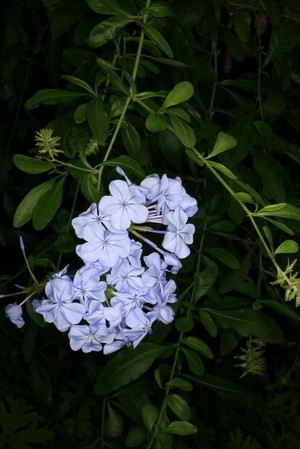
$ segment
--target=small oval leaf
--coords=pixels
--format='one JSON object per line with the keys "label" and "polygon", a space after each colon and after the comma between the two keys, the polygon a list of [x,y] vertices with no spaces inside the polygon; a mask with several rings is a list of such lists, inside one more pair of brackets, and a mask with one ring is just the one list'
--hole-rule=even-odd
{"label": "small oval leaf", "polygon": [[151,432],[156,421],[159,415],[159,410],[152,404],[148,403],[143,406],[142,411],[142,415],[145,426],[147,430]]}
{"label": "small oval leaf", "polygon": [[232,136],[228,134],[223,132],[219,132],[213,149],[209,155],[206,159],[208,159],[235,147],[237,143],[236,139]]}
{"label": "small oval leaf", "polygon": [[185,421],[174,421],[169,424],[163,431],[164,433],[168,433],[173,434],[184,436],[192,435],[196,434],[198,430],[197,427],[190,423]]}
{"label": "small oval leaf", "polygon": [[156,113],[151,113],[147,118],[145,123],[147,130],[151,131],[152,132],[157,132],[162,131],[167,129],[167,123],[163,118],[163,117]]}
{"label": "small oval leaf", "polygon": [[193,128],[184,121],[177,117],[178,116],[170,115],[170,119],[172,126],[172,130],[177,137],[178,137],[181,142],[186,148],[190,148],[194,147],[196,143],[196,139],[195,134]]}
{"label": "small oval leaf", "polygon": [[193,86],[190,82],[186,81],[182,81],[182,82],[177,83],[167,96],[163,104],[163,108],[168,108],[172,106],[174,106],[187,100],[193,96],[194,90]]}
{"label": "small oval leaf", "polygon": [[169,394],[167,395],[166,396],[166,401],[168,406],[177,417],[184,421],[189,421],[191,417],[191,413],[190,408],[187,403],[180,395],[176,394]]}
{"label": "small oval leaf", "polygon": [[16,166],[19,170],[21,170],[26,173],[33,174],[39,174],[48,171],[54,167],[52,163],[31,157],[20,154],[15,154],[13,157],[13,161]]}
{"label": "small oval leaf", "polygon": [[214,359],[214,355],[213,353],[209,347],[204,341],[199,339],[195,337],[186,337],[188,338],[184,338],[181,340],[183,344],[200,353],[206,357],[210,359]]}
{"label": "small oval leaf", "polygon": [[294,253],[298,252],[299,248],[298,244],[293,240],[286,240],[283,242],[276,248],[275,253],[275,254]]}

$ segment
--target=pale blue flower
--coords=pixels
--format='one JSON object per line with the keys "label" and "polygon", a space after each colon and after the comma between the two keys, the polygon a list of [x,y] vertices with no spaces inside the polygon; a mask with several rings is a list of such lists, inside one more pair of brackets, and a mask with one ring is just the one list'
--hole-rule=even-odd
{"label": "pale blue flower", "polygon": [[88,305],[87,310],[83,317],[85,321],[86,321],[90,324],[95,326],[106,325],[106,319],[104,314],[105,308],[105,304],[103,304],[100,300],[96,299],[95,300],[91,300]]}
{"label": "pale blue flower", "polygon": [[144,257],[144,261],[148,268],[142,275],[142,279],[144,286],[148,288],[153,287],[158,284],[165,283],[165,276],[167,265],[166,263],[160,256],[156,251]]}
{"label": "pale blue flower", "polygon": [[158,198],[163,195],[166,190],[168,186],[168,179],[166,175],[165,174],[161,177],[157,174],[153,174],[148,176],[141,182],[140,186],[141,190],[149,201],[150,199],[152,204]]}
{"label": "pale blue flower", "polygon": [[176,210],[168,213],[166,216],[166,220],[168,225],[166,234],[165,234],[162,246],[170,252],[173,253],[180,258],[185,258],[190,254],[190,250],[187,244],[191,244],[193,241],[193,235],[195,231],[195,226],[192,224],[187,224],[188,217],[180,208],[176,208]]}
{"label": "pale blue flower", "polygon": [[78,299],[86,308],[89,302],[89,301],[95,299],[101,301],[105,301],[105,291],[107,287],[106,282],[100,281],[99,278],[100,277],[98,269],[92,265],[84,266],[76,272],[73,280],[74,292],[74,299]]}
{"label": "pale blue flower", "polygon": [[107,275],[106,280],[108,284],[115,286],[116,290],[121,290],[126,291],[131,288],[142,289],[143,285],[142,281],[141,276],[145,270],[142,266],[138,267],[132,266],[126,258],[119,263],[112,267],[111,272]]}
{"label": "pale blue flower", "polygon": [[107,224],[109,220],[105,215],[101,213],[97,204],[93,202],[90,207],[86,211],[82,213],[77,217],[72,220],[72,225],[74,229],[76,234],[79,238],[83,238],[83,232],[86,226],[88,226],[92,223],[97,223],[101,227],[105,229]]}
{"label": "pale blue flower", "polygon": [[137,186],[133,185],[128,186],[127,182],[122,180],[115,180],[110,183],[109,188],[111,195],[102,197],[100,201],[99,205],[104,214],[108,215],[110,218],[111,227],[117,231],[129,229],[131,222],[136,223],[143,223],[147,220],[148,214],[148,210],[145,204],[146,199]]}
{"label": "pale blue flower", "polygon": [[41,314],[46,322],[53,323],[59,330],[63,332],[69,329],[74,324],[78,324],[81,320],[85,312],[85,307],[81,303],[73,302],[74,296],[73,281],[68,276],[54,277],[47,282],[45,289],[47,299],[43,300],[40,305],[35,308],[36,312]]}
{"label": "pale blue flower", "polygon": [[136,308],[131,310],[128,314],[125,319],[126,324],[130,329],[124,331],[124,333],[132,344],[134,349],[142,340],[146,335],[152,332],[152,325],[156,318],[156,314],[152,312],[144,313],[140,308]]}
{"label": "pale blue flower", "polygon": [[119,305],[122,307],[123,312],[123,316],[126,317],[130,310],[137,308],[142,309],[144,304],[147,302],[147,297],[146,293],[140,290],[131,289],[125,292],[120,291],[115,293],[110,302],[111,306],[115,307]]}
{"label": "pale blue flower", "polygon": [[75,351],[81,349],[84,353],[88,353],[92,351],[96,351],[97,352],[101,351],[103,343],[109,343],[113,341],[115,334],[113,333],[109,333],[105,325],[99,327],[95,326],[81,325],[75,325],[70,328],[68,335],[70,342],[70,347]]}
{"label": "pale blue flower", "polygon": [[116,233],[109,230],[105,230],[96,224],[91,224],[90,226],[85,228],[83,232],[83,237],[87,242],[76,247],[77,254],[82,258],[85,263],[91,263],[98,262],[104,267],[111,268],[118,262],[119,258],[126,258],[130,253],[131,243],[127,232],[122,232]]}
{"label": "pale blue flower", "polygon": [[22,328],[25,324],[25,322],[22,316],[23,311],[21,305],[20,305],[16,303],[12,303],[14,304],[9,304],[5,306],[5,316],[14,324],[19,328]]}

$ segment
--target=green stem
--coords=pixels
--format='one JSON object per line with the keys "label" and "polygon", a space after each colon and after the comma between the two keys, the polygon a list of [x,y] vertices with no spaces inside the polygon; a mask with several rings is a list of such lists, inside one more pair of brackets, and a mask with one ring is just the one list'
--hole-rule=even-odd
{"label": "green stem", "polygon": [[[155,427],[155,429],[151,437],[151,439],[146,449],[151,449],[154,442],[159,433],[162,419],[163,419],[167,404],[166,399],[171,387],[167,386],[165,390],[164,398],[161,406],[160,411]],[[170,384],[175,376],[176,368],[178,365],[178,360],[180,352],[181,347],[181,343],[184,336],[184,332],[180,332],[180,334],[177,343],[172,366],[171,371],[168,382]],[[204,225],[202,236],[200,240],[198,254],[196,269],[197,274],[200,270],[200,266],[205,236],[205,231],[207,226],[207,222],[205,222]],[[196,298],[195,297],[196,286],[194,281],[193,286],[191,302],[191,305],[193,305]],[[186,316],[189,316],[192,310],[192,306],[191,308],[187,309]]]}
{"label": "green stem", "polygon": [[211,166],[210,162],[205,159],[198,151],[194,149],[194,151],[197,151],[197,156],[201,161],[212,173],[219,181],[223,186],[237,202],[240,206],[245,212],[247,216],[250,220],[254,229],[258,236],[268,256],[275,267],[277,271],[285,280],[289,285],[289,280],[285,273],[282,270],[275,259],[272,251],[267,244],[256,222],[252,212],[246,206],[240,199],[236,197],[235,193],[226,182],[218,172]]}
{"label": "green stem", "polygon": [[258,32],[258,40],[259,44],[258,49],[258,87],[257,85],[258,91],[258,95],[257,100],[258,102],[261,119],[263,122],[264,120],[264,115],[262,105],[261,85],[262,67],[262,53],[263,49],[261,41],[260,35]]}
{"label": "green stem", "polygon": [[[122,124],[129,105],[132,99],[133,99],[134,93],[131,88],[130,88],[128,97],[124,105],[123,109],[112,137],[109,145],[105,154],[102,162],[106,162],[114,145],[116,139]],[[138,69],[141,57],[144,40],[144,31],[142,27],[139,41],[132,73],[132,78],[134,82],[136,79]],[[98,174],[98,190],[100,190],[102,174],[104,169],[104,165],[101,165]],[[143,24],[147,23],[148,14],[145,14],[143,18]],[[145,8],[149,8],[150,4],[151,4],[151,0],[147,0]]]}

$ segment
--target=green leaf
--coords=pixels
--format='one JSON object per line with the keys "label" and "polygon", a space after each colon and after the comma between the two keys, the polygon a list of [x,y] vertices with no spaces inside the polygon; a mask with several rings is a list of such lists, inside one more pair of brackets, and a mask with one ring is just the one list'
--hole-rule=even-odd
{"label": "green leaf", "polygon": [[104,145],[107,138],[109,134],[109,122],[105,106],[102,100],[99,97],[98,99],[94,99],[89,102],[87,106],[87,120],[91,131],[93,136],[97,141],[100,145]]}
{"label": "green leaf", "polygon": [[274,225],[275,226],[282,230],[286,233],[292,236],[295,235],[294,231],[289,228],[288,226],[281,222],[276,220],[274,220],[270,218],[265,216],[264,219],[268,221]]}
{"label": "green leaf", "polygon": [[283,242],[276,248],[275,253],[275,254],[279,254],[294,253],[298,252],[299,248],[298,244],[293,240],[286,240]]}
{"label": "green leaf", "polygon": [[234,198],[238,199],[240,201],[245,203],[256,204],[252,197],[248,193],[244,192],[234,192]]}
{"label": "green leaf", "polygon": [[270,39],[268,52],[264,63],[264,67],[272,60],[283,52],[287,52],[293,49],[300,41],[300,28],[298,23],[294,21],[290,20],[284,20],[275,28]]}
{"label": "green leaf", "polygon": [[57,180],[54,185],[43,194],[39,199],[33,210],[32,219],[33,225],[36,230],[41,230],[45,228],[53,218],[57,212],[61,204],[64,184],[66,178],[65,176]]}
{"label": "green leaf", "polygon": [[142,411],[143,423],[144,421],[145,426],[149,432],[152,432],[153,427],[159,415],[159,411],[155,405],[148,403],[143,406]]}
{"label": "green leaf", "polygon": [[80,124],[84,123],[87,119],[87,103],[83,103],[78,106],[75,111],[73,117],[76,124]]}
{"label": "green leaf", "polygon": [[154,26],[144,24],[143,26],[145,33],[149,39],[153,41],[169,58],[173,58],[173,53],[171,47],[159,31],[153,27]]}
{"label": "green leaf", "polygon": [[143,10],[143,13],[146,13],[153,16],[154,17],[163,17],[174,16],[175,14],[171,7],[167,5],[157,3]]}
{"label": "green leaf", "polygon": [[33,211],[35,207],[40,199],[46,192],[52,188],[54,184],[56,179],[53,178],[33,188],[23,199],[17,208],[14,215],[13,223],[14,227],[18,228],[22,226],[28,222],[32,217]]}
{"label": "green leaf", "polygon": [[272,249],[273,252],[273,238],[272,233],[269,227],[268,226],[264,226],[262,227],[264,232],[266,236],[271,249]]}
{"label": "green leaf", "polygon": [[176,329],[180,332],[188,332],[192,330],[194,326],[194,321],[192,316],[183,316],[185,317],[180,317],[175,320],[175,325]]}
{"label": "green leaf", "polygon": [[166,401],[168,406],[177,417],[184,421],[189,421],[191,418],[191,413],[190,408],[185,400],[180,395],[176,394],[167,394],[166,397]]}
{"label": "green leaf", "polygon": [[174,115],[178,117],[184,121],[188,123],[192,122],[191,121],[191,118],[189,114],[183,109],[181,108],[177,108],[173,107],[168,110],[168,114],[170,114]]}
{"label": "green leaf", "polygon": [[188,381],[184,379],[177,377],[178,378],[173,378],[171,381],[166,383],[166,387],[172,389],[172,388],[179,389],[184,391],[189,392],[193,390],[193,385]]}
{"label": "green leaf", "polygon": [[138,378],[148,370],[156,358],[164,354],[170,348],[151,343],[141,343],[136,349],[128,348],[117,354],[111,359],[107,361],[103,368],[101,370],[95,384],[95,391],[97,395],[105,395],[114,391]]}
{"label": "green leaf", "polygon": [[243,44],[247,44],[251,31],[251,26],[252,20],[251,16],[248,12],[241,10],[242,11],[236,10],[235,11],[233,17],[232,17],[235,30],[240,40]]}
{"label": "green leaf", "polygon": [[111,406],[108,401],[107,406],[108,412],[108,416],[105,422],[104,430],[107,435],[113,438],[115,438],[121,435],[123,431],[123,420],[119,413],[116,412]]}
{"label": "green leaf", "polygon": [[279,203],[284,202],[286,198],[284,181],[284,177],[282,176],[283,168],[281,164],[274,157],[269,154],[266,154],[262,152],[257,151],[253,153],[253,160],[254,166],[256,171],[259,175],[265,191],[265,195]]}
{"label": "green leaf", "polygon": [[58,103],[70,102],[86,96],[88,95],[86,93],[70,91],[63,90],[57,89],[43,89],[45,90],[40,90],[36,92],[33,96],[26,101],[25,106],[26,110],[31,110],[37,108],[41,104],[50,105],[54,105]]}
{"label": "green leaf", "polygon": [[277,212],[287,206],[287,203],[277,203],[279,204],[274,204],[268,205],[264,207],[257,212],[257,214],[262,215],[276,215]]}
{"label": "green leaf", "polygon": [[210,389],[219,393],[223,396],[226,395],[230,399],[236,398],[249,401],[258,403],[258,397],[254,394],[246,389],[241,387],[233,382],[222,377],[223,378],[213,375],[204,374],[204,375],[194,380],[204,387]]}
{"label": "green leaf", "polygon": [[146,431],[144,427],[140,426],[136,426],[131,429],[127,435],[125,439],[125,443],[126,447],[132,448],[133,447],[141,447],[142,443],[145,441],[146,437]]}
{"label": "green leaf", "polygon": [[200,309],[199,312],[199,316],[201,324],[202,324],[207,331],[213,338],[216,337],[217,333],[217,327],[214,320],[212,318],[209,313],[208,313],[204,310]]}
{"label": "green leaf", "polygon": [[274,319],[260,311],[250,309],[230,310],[218,310],[207,309],[210,314],[215,317],[215,318],[223,328],[235,330],[238,334],[245,337],[254,336],[265,342],[281,344],[284,340],[284,336],[280,327],[279,327]]}
{"label": "green leaf", "polygon": [[197,353],[190,349],[182,348],[182,351],[186,359],[188,366],[192,373],[198,376],[199,376],[203,375],[204,371],[204,365],[201,356]]}
{"label": "green leaf", "polygon": [[89,36],[87,40],[88,45],[94,48],[98,48],[104,45],[116,36],[117,32],[133,21],[133,19],[125,18],[116,16],[106,19],[92,29]]}
{"label": "green leaf", "polygon": [[253,124],[254,118],[254,111],[249,113],[242,114],[237,119],[232,129],[231,133],[236,139],[237,143],[234,149],[230,152],[229,156],[233,158],[233,162],[236,164],[245,159],[251,150],[255,141],[256,137],[255,129]]}
{"label": "green leaf", "polygon": [[121,166],[119,167],[123,168],[126,173],[131,173],[140,178],[146,177],[143,169],[137,161],[129,156],[125,155],[121,155],[116,158],[112,159],[109,160],[98,165],[116,167]]}
{"label": "green leaf", "polygon": [[83,17],[89,12],[88,8],[85,2],[83,2],[80,0],[65,0],[54,3],[50,6],[50,3],[45,3],[45,8],[50,7],[52,11],[53,7],[53,13],[51,10],[51,20],[49,23],[51,26],[51,34],[52,40],[57,42],[61,36],[65,33]]}
{"label": "green leaf", "polygon": [[197,427],[190,423],[185,421],[173,421],[175,422],[171,422],[163,431],[164,433],[168,433],[178,435],[185,436],[192,435],[196,434],[198,430]]}
{"label": "green leaf", "polygon": [[281,203],[279,204],[269,205],[264,207],[254,214],[254,216],[260,216],[264,217],[273,216],[291,219],[293,220],[300,221],[300,210],[298,207],[285,203]]}
{"label": "green leaf", "polygon": [[262,139],[264,144],[265,145],[267,149],[272,149],[272,145],[273,135],[272,128],[266,122],[262,121],[255,121],[254,124],[255,127]]}
{"label": "green leaf", "polygon": [[195,300],[197,301],[207,294],[208,292],[215,283],[219,272],[218,268],[215,262],[211,259],[203,255],[202,262],[204,266],[200,271],[195,274]]}
{"label": "green leaf", "polygon": [[227,177],[231,179],[237,179],[237,177],[233,172],[223,165],[219,163],[211,161],[209,161],[209,163],[211,166],[219,171]]}
{"label": "green leaf", "polygon": [[147,130],[151,131],[152,132],[157,132],[162,131],[167,129],[168,125],[167,123],[162,116],[156,113],[150,113],[146,120],[146,123],[145,123]]}
{"label": "green leaf", "polygon": [[110,72],[108,75],[108,79],[111,81],[112,85],[118,89],[121,93],[127,96],[128,96],[129,92],[129,88],[125,86],[123,82],[121,77],[115,72]]}
{"label": "green leaf", "polygon": [[89,7],[99,14],[110,15],[116,15],[129,17],[134,14],[135,14],[135,11],[131,11],[130,9],[132,5],[128,4],[128,2],[127,1],[126,8],[125,10],[122,6],[121,7],[117,0],[87,0]]}
{"label": "green leaf", "polygon": [[97,202],[99,201],[101,196],[97,184],[97,182],[93,173],[85,173],[84,176],[80,176],[80,184],[81,190],[86,199],[91,202]]}
{"label": "green leaf", "polygon": [[182,81],[182,82],[177,83],[167,96],[163,104],[163,108],[168,108],[174,106],[178,104],[186,101],[191,98],[194,92],[194,90],[193,86],[190,82],[186,81]]}
{"label": "green leaf", "polygon": [[122,140],[125,147],[130,157],[131,157],[137,160],[139,157],[141,150],[141,141],[140,136],[138,132],[134,126],[129,122],[126,122],[124,127],[122,128],[121,133]]}
{"label": "green leaf", "polygon": [[65,79],[71,83],[80,87],[85,90],[93,96],[96,96],[96,93],[89,84],[82,80],[76,77],[68,75],[63,75],[62,78]]}
{"label": "green leaf", "polygon": [[235,59],[240,62],[244,60],[245,54],[245,48],[244,46],[238,37],[230,30],[226,27],[222,25],[221,31],[222,37],[224,42],[234,59]]}
{"label": "green leaf", "polygon": [[15,154],[13,157],[13,161],[17,168],[21,170],[26,173],[33,174],[39,174],[48,171],[54,167],[52,163],[44,161],[31,157],[26,156],[21,154]]}
{"label": "green leaf", "polygon": [[289,305],[285,302],[283,303],[276,300],[260,300],[260,304],[264,305],[276,311],[279,315],[280,316],[284,316],[298,325],[300,324],[300,317],[297,313],[296,311],[289,307]]}
{"label": "green leaf", "polygon": [[193,128],[184,121],[177,117],[178,116],[170,115],[170,119],[172,126],[172,130],[177,137],[178,137],[181,142],[186,148],[190,148],[194,147],[196,143],[196,139],[195,134]]}
{"label": "green leaf", "polygon": [[218,259],[219,261],[230,268],[234,270],[236,270],[240,268],[240,264],[238,259],[230,252],[226,250],[223,248],[210,248],[206,250],[207,253],[214,258]]}
{"label": "green leaf", "polygon": [[219,132],[214,146],[212,152],[205,158],[208,159],[235,147],[237,143],[236,139],[230,135],[223,132]]}
{"label": "green leaf", "polygon": [[181,340],[182,344],[183,344],[200,353],[204,356],[210,359],[214,359],[214,355],[213,353],[207,344],[202,340],[198,338],[194,337],[186,337],[188,338],[184,338]]}

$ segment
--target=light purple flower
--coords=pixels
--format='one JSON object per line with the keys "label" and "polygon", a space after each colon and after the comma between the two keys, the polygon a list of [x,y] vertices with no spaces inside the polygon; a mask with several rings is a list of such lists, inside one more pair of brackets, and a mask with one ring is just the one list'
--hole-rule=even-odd
{"label": "light purple flower", "polygon": [[160,257],[159,253],[155,252],[149,255],[144,257],[144,261],[148,268],[142,275],[143,285],[148,288],[152,287],[158,284],[164,283],[166,280],[165,274],[167,265]]}
{"label": "light purple flower", "polygon": [[119,258],[126,258],[130,253],[131,243],[127,232],[122,232],[116,233],[109,230],[104,230],[96,224],[91,224],[88,228],[86,227],[83,232],[83,237],[87,242],[76,247],[77,254],[82,258],[85,263],[99,262],[104,267],[111,268],[118,262]]}
{"label": "light purple flower", "polygon": [[12,303],[14,304],[9,304],[5,306],[5,316],[14,324],[19,328],[22,328],[25,324],[25,322],[22,316],[23,311],[21,305],[20,305],[16,303]]}
{"label": "light purple flower", "polygon": [[99,205],[104,214],[108,215],[110,218],[111,227],[117,231],[129,229],[131,222],[136,223],[144,223],[148,216],[148,208],[144,205],[146,200],[144,196],[136,185],[128,185],[126,181],[120,180],[115,180],[110,183],[109,188],[111,196],[103,196],[100,201]]}
{"label": "light purple flower", "polygon": [[125,259],[116,265],[112,267],[110,274],[107,274],[106,280],[108,284],[115,286],[116,290],[121,290],[126,291],[131,288],[138,289],[142,289],[143,285],[142,281],[141,276],[145,270],[142,266],[136,267],[131,265],[128,260]]}
{"label": "light purple flower", "polygon": [[105,325],[99,327],[95,326],[81,325],[75,325],[70,328],[68,333],[71,349],[75,351],[81,349],[84,353],[88,353],[92,351],[101,351],[102,347],[102,343],[109,343],[113,341],[114,337],[114,333],[109,333]]}
{"label": "light purple flower", "polygon": [[160,178],[158,174],[153,174],[148,176],[141,182],[140,187],[142,191],[145,195],[148,200],[151,200],[151,204],[152,203],[164,194],[168,186],[168,179],[166,175],[165,174]]}
{"label": "light purple flower", "polygon": [[93,202],[90,207],[86,211],[82,213],[77,217],[72,220],[72,225],[74,229],[76,234],[79,238],[83,238],[83,232],[86,226],[88,226],[93,223],[97,223],[99,227],[106,229],[109,219],[105,215],[101,213],[97,204]]}
{"label": "light purple flower", "polygon": [[101,301],[105,301],[105,291],[107,286],[106,282],[100,281],[99,278],[99,271],[95,266],[90,265],[88,266],[84,266],[76,272],[73,280],[74,292],[74,299],[77,299],[87,308],[89,301],[95,299]]}
{"label": "light purple flower", "polygon": [[78,324],[81,320],[85,312],[85,307],[81,304],[73,301],[74,296],[73,283],[71,279],[66,275],[62,277],[54,277],[47,282],[45,289],[47,299],[43,299],[40,305],[36,307],[35,311],[43,316],[45,321],[49,323],[53,323],[58,329],[63,332],[69,329],[74,324]]}
{"label": "light purple flower", "polygon": [[130,329],[124,331],[124,333],[127,337],[132,343],[134,349],[138,345],[147,334],[151,333],[152,329],[152,325],[156,318],[156,314],[152,312],[144,313],[141,309],[135,308],[130,311],[127,316],[125,320],[126,324]]}
{"label": "light purple flower", "polygon": [[180,208],[176,208],[176,210],[168,213],[166,216],[166,220],[168,225],[166,234],[165,234],[162,246],[169,251],[173,253],[180,258],[185,258],[190,254],[190,250],[187,244],[191,244],[193,241],[193,235],[195,231],[195,226],[192,224],[187,224],[188,217]]}

